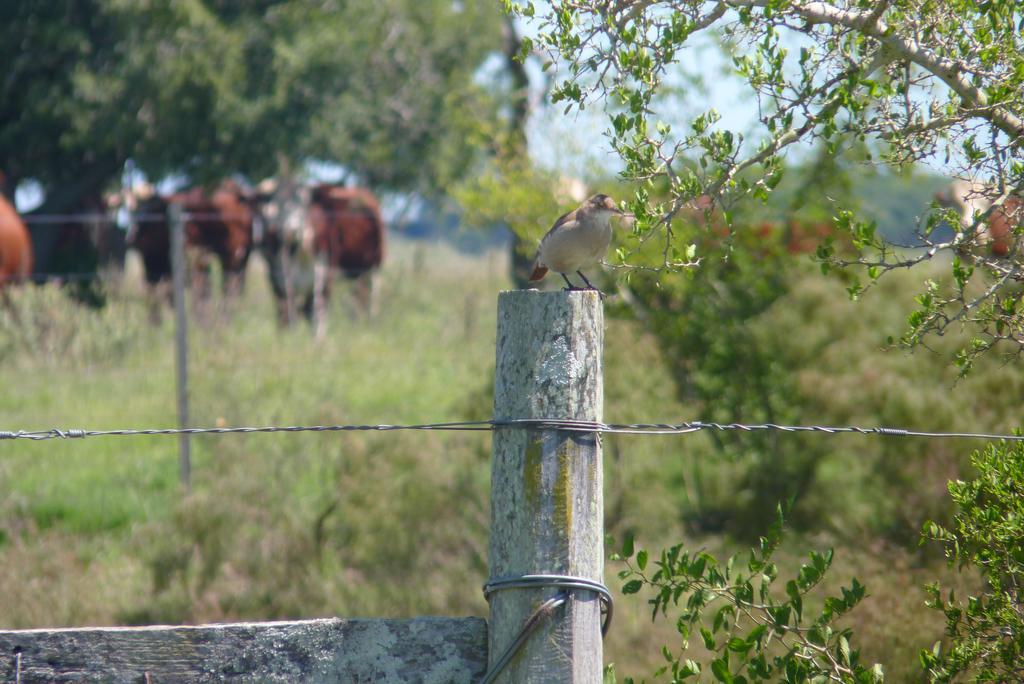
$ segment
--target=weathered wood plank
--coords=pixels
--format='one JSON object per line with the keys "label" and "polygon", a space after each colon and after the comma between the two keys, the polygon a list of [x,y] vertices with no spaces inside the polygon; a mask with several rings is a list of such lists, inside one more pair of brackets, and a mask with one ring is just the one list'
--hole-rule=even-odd
{"label": "weathered wood plank", "polygon": [[420,618],[407,620],[339,619],[209,625],[0,631],[0,681],[20,683],[93,681],[135,683],[248,681],[271,682],[409,682],[436,683],[477,681],[486,670],[487,646],[486,622],[480,618]]}
{"label": "weathered wood plank", "polygon": [[[601,444],[596,435],[550,430],[499,429],[493,434],[492,451],[490,570],[492,579],[529,574],[561,574],[603,581],[603,506]],[[494,408],[495,419],[537,418],[601,421],[603,409],[603,310],[597,292],[540,292],[535,290],[502,292],[499,297]],[[545,620],[503,672],[498,682],[538,682],[593,683],[602,680],[602,649],[598,596],[583,590]],[[514,589],[499,590],[490,596],[490,655],[492,664],[517,636],[525,620],[543,601],[559,592],[553,588]]]}

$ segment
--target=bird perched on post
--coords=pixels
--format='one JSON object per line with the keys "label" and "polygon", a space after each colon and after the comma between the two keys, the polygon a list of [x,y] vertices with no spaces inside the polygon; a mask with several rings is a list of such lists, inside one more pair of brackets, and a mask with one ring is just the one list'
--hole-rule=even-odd
{"label": "bird perched on post", "polygon": [[530,281],[540,281],[547,273],[549,269],[558,272],[566,282],[569,290],[577,290],[566,274],[573,271],[580,276],[590,290],[596,290],[580,269],[598,262],[605,254],[611,241],[612,231],[610,221],[611,217],[624,215],[609,195],[595,194],[576,209],[561,216],[543,238],[540,243]]}

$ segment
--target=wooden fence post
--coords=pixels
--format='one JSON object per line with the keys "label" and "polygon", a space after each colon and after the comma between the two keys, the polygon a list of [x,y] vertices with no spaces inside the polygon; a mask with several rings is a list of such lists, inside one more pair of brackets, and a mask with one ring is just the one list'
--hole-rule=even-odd
{"label": "wooden fence post", "polygon": [[[594,433],[500,427],[493,433],[492,460],[490,562],[491,581],[535,574],[569,575],[603,582],[603,482],[600,438]],[[494,419],[558,419],[601,421],[603,410],[603,309],[596,291],[504,291],[499,295],[494,406]],[[597,683],[602,678],[602,645],[600,603],[595,591],[573,590],[568,601],[543,620],[504,669],[497,682],[548,682]],[[489,659],[491,667],[517,636],[526,621],[541,603],[560,592],[559,588],[505,588],[490,592]]]}
{"label": "wooden fence post", "polygon": [[[169,219],[175,322],[176,396],[179,428],[187,428],[189,424],[188,366],[187,321],[185,295],[185,278],[186,274],[185,251],[184,218],[182,205],[172,202],[169,206]],[[190,454],[190,434],[180,434],[179,439],[179,454],[180,480],[187,490],[190,485],[191,459]]]}

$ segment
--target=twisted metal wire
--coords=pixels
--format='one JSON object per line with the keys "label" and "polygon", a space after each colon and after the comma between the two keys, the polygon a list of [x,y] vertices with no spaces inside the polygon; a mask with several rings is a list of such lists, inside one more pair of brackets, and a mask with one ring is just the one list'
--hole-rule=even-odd
{"label": "twisted metal wire", "polygon": [[688,421],[675,424],[665,423],[631,423],[627,424],[558,419],[500,419],[401,425],[397,424],[369,424],[297,426],[205,427],[140,429],[128,428],[107,430],[61,429],[0,431],[0,440],[26,439],[31,440],[68,439],[103,436],[175,435],[188,434],[225,434],[364,431],[492,431],[496,429],[517,428],[593,433],[648,435],[673,435],[694,433],[703,430],[778,431],[790,433],[811,432],[833,435],[847,433],[851,434],[908,437],[955,438],[1024,441],[1024,435],[971,432],[937,432],[888,427],[826,426],[798,426],[769,423],[753,424]]}
{"label": "twisted metal wire", "polygon": [[[19,216],[23,223],[32,225],[105,223],[112,225],[117,224],[118,218],[115,213],[91,212],[81,213],[47,214],[23,214]],[[253,217],[252,213],[229,211],[184,211],[180,214],[183,220],[197,223],[212,222],[221,222],[227,220],[247,220]],[[127,212],[132,222],[145,221],[149,222],[170,221],[166,212]],[[329,210],[320,209],[323,215],[333,218],[360,215],[361,209]]]}

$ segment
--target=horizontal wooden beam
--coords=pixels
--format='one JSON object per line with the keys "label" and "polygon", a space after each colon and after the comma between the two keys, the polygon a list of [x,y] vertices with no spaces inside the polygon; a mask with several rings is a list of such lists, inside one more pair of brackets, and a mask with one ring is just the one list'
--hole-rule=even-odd
{"label": "horizontal wooden beam", "polygon": [[271,682],[472,682],[481,678],[487,666],[487,626],[483,618],[419,618],[404,620],[364,619],[335,619],[210,625],[17,630],[0,632],[0,681],[15,683],[89,681],[148,683],[173,682],[209,682],[231,680]]}

